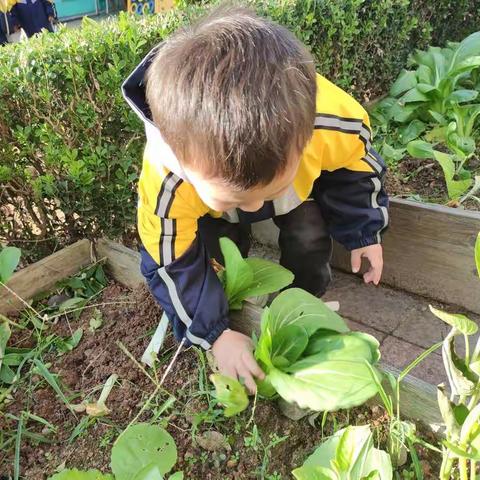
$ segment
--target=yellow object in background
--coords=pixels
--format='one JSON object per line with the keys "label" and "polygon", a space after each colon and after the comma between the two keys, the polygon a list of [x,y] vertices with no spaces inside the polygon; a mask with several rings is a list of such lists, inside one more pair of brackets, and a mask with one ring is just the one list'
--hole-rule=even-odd
{"label": "yellow object in background", "polygon": [[174,0],[155,0],[155,13],[159,13],[163,11],[169,10],[175,6],[175,4]]}
{"label": "yellow object in background", "polygon": [[16,0],[0,0],[0,12],[6,13],[7,12],[16,4]]}
{"label": "yellow object in background", "polygon": [[159,13],[170,9],[174,7],[174,0],[128,0],[128,11],[131,13],[142,15],[154,13]]}

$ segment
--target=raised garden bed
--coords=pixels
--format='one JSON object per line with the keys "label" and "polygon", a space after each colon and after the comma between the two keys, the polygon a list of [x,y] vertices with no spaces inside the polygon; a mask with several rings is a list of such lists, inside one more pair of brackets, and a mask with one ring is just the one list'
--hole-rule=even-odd
{"label": "raised garden bed", "polygon": [[[16,428],[16,422],[11,418],[28,409],[56,428],[55,432],[45,425],[30,421],[19,452],[21,471],[25,478],[44,479],[65,461],[68,467],[107,469],[111,444],[121,430],[132,420],[154,388],[151,381],[126,352],[139,359],[162,313],[145,289],[139,269],[139,254],[114,242],[100,240],[94,247],[87,241],[79,242],[15,274],[9,284],[21,287],[20,279],[28,278],[29,272],[37,272],[39,280],[28,292],[31,297],[51,287],[53,274],[62,279],[61,269],[67,266],[70,275],[96,259],[106,258],[106,268],[113,281],[95,303],[103,324],[91,332],[92,309],[86,307],[79,319],[63,318],[44,333],[66,337],[79,328],[84,328],[84,337],[74,350],[60,357],[51,353],[46,358],[49,370],[55,375],[65,392],[74,392],[80,400],[98,390],[112,373],[118,374],[119,380],[108,399],[109,415],[95,420],[80,414],[74,415],[66,408],[50,386],[38,376],[24,389],[17,390],[11,403],[5,408],[10,417],[2,416],[2,430],[6,432]],[[298,467],[323,437],[348,424],[362,424],[368,421],[375,426],[378,441],[383,445],[386,440],[386,419],[384,411],[377,402],[351,411],[328,414],[322,428],[322,417],[310,415],[297,422],[284,418],[274,403],[259,400],[254,412],[250,408],[239,417],[224,419],[213,398],[208,384],[204,354],[194,349],[184,352],[164,385],[165,389],[140,418],[149,421],[153,418],[166,425],[176,441],[179,451],[178,469],[184,470],[185,478],[238,479],[258,478],[273,479],[290,478],[291,469]],[[403,383],[401,410],[404,417],[422,421],[436,429],[441,420],[436,404],[434,387],[407,375]],[[260,312],[254,305],[248,304],[231,319],[234,328],[249,334],[258,329]],[[426,478],[438,478],[439,459],[420,446],[419,451]],[[174,341],[170,338],[161,353],[161,361],[164,366],[174,353]],[[3,471],[9,472],[15,455],[11,449],[6,450],[0,464]],[[13,338],[15,346],[28,346],[31,339],[24,331],[18,331]],[[4,296],[0,313],[12,312],[15,306]],[[209,444],[209,434],[203,433],[212,430],[219,433],[216,443]],[[36,447],[35,434],[53,443],[40,443]],[[431,433],[421,429],[422,438],[432,441]],[[126,350],[119,347],[118,341],[122,342]]]}

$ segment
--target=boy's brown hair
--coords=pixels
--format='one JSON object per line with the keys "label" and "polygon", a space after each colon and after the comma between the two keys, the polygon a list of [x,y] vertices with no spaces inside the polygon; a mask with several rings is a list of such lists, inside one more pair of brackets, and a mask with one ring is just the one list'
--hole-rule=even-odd
{"label": "boy's brown hair", "polygon": [[300,154],[312,134],[315,114],[316,83],[313,59],[304,46],[285,28],[242,7],[222,7],[192,26],[178,31],[160,46],[147,73],[147,98],[155,124],[182,164],[210,178],[220,178],[235,187],[245,189],[267,184],[286,167],[292,154]]}

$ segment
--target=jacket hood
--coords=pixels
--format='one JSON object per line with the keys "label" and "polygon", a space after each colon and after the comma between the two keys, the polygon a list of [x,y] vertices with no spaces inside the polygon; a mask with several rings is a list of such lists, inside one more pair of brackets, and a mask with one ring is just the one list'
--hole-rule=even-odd
{"label": "jacket hood", "polygon": [[151,50],[127,78],[122,85],[122,94],[129,106],[142,121],[145,127],[145,131],[147,139],[148,149],[151,153],[149,160],[159,169],[165,167],[183,179],[188,180],[185,173],[171,148],[164,140],[159,130],[155,125],[153,121],[151,111],[147,102],[146,93],[145,74],[152,63],[156,53],[162,44],[160,44]]}

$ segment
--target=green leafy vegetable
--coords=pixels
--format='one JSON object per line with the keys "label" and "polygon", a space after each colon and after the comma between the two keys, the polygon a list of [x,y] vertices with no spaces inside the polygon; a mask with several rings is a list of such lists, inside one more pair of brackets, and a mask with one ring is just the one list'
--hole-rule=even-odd
{"label": "green leafy vegetable", "polygon": [[19,262],[21,254],[21,250],[15,247],[4,247],[0,252],[0,282],[6,283],[9,279],[15,270]]}
{"label": "green leafy vegetable", "polygon": [[374,448],[372,435],[369,426],[350,426],[337,432],[319,447],[315,451],[305,462],[302,467],[295,469],[292,473],[297,480],[324,480],[345,478],[358,480],[372,478],[377,478],[381,480],[392,480],[392,467],[389,455],[384,451]]}
{"label": "green leafy vegetable", "polygon": [[160,471],[159,467],[158,466],[154,464],[149,464],[151,465],[148,465],[139,472],[133,477],[133,480],[163,480],[164,478]]}
{"label": "green leafy vegetable", "polygon": [[283,267],[273,262],[257,258],[252,258],[244,259],[234,242],[224,236],[220,241],[220,247],[225,260],[225,271],[222,272],[222,277],[227,298],[229,303],[230,309],[235,310],[241,309],[242,303],[246,298],[263,295],[275,292],[289,285],[293,280],[293,274]]}
{"label": "green leafy vegetable", "polygon": [[266,382],[277,393],[288,402],[296,402],[300,407],[320,411],[330,411],[361,404],[378,392],[366,362],[373,366],[379,359],[379,343],[369,335],[350,332],[340,316],[326,307],[322,301],[303,290],[293,288],[281,293],[264,312],[262,319],[262,330],[255,353],[256,357],[266,374]]}
{"label": "green leafy vegetable", "polygon": [[112,448],[111,461],[112,470],[116,480],[131,480],[144,469],[149,466],[151,470],[156,466],[162,476],[171,470],[175,464],[177,459],[177,451],[174,440],[168,432],[162,428],[158,426],[145,423],[140,423],[129,428],[119,437]]}
{"label": "green leafy vegetable", "polygon": [[75,469],[68,469],[56,474],[49,478],[49,480],[114,480],[114,477],[110,474],[104,474],[98,470],[94,470],[82,471]]}
{"label": "green leafy vegetable", "polygon": [[430,311],[436,316],[452,327],[456,329],[460,332],[466,335],[472,335],[478,332],[478,325],[474,322],[464,315],[460,314],[452,314],[442,311],[430,306]]}
{"label": "green leafy vegetable", "polygon": [[[257,384],[261,396],[271,397],[277,394],[287,401],[317,411],[332,411],[359,405],[376,394],[378,388],[372,376],[371,369],[380,379],[380,374],[375,366],[380,357],[378,341],[372,336],[357,332],[350,332],[342,318],[330,309],[319,299],[305,291],[297,288],[291,288],[278,295],[269,307],[264,308],[261,323],[261,333],[258,339],[255,351],[255,357],[266,375],[265,379]],[[243,402],[235,414],[247,407],[247,403]],[[232,396],[232,390],[227,392]],[[234,414],[231,409],[228,414]]]}
{"label": "green leafy vegetable", "polygon": [[[49,480],[165,480],[164,475],[172,469],[177,459],[177,450],[173,438],[161,427],[145,423],[141,423],[128,427],[119,437],[112,448],[111,457],[111,466],[114,474],[103,474],[97,470],[81,471],[76,469],[63,471],[49,478]],[[113,374],[106,383],[98,402],[103,404],[117,376]],[[183,472],[176,472],[169,476],[167,480],[183,480]]]}
{"label": "green leafy vegetable", "polygon": [[238,380],[219,374],[212,374],[210,378],[216,389],[216,397],[217,401],[225,406],[224,414],[227,418],[243,411],[248,405],[248,398],[244,388]]}

